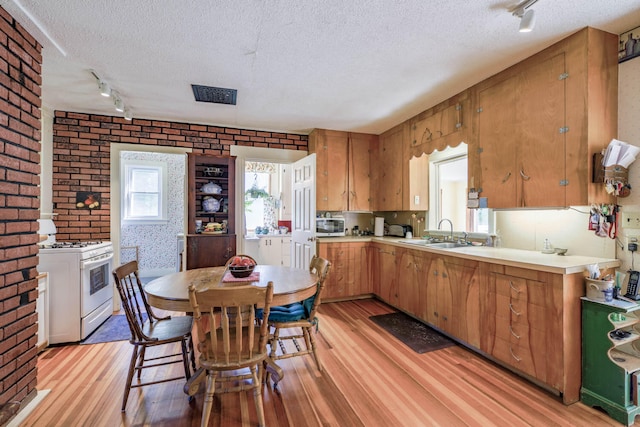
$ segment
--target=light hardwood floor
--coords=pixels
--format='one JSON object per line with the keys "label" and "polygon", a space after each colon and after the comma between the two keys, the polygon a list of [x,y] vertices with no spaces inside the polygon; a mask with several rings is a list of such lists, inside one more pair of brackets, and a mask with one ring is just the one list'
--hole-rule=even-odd
{"label": "light hardwood floor", "polygon": [[[394,311],[376,299],[321,304],[318,339],[325,371],[318,373],[312,358],[307,356],[279,361],[285,372],[279,393],[268,387],[263,388],[266,422],[269,427],[296,426],[529,426],[621,426],[605,414],[579,403],[564,407],[559,398],[460,346],[456,346],[423,354],[417,354],[370,321],[369,316]],[[168,383],[132,390],[125,414],[119,411],[131,348],[127,341],[112,343],[48,348],[38,358],[38,388],[52,390],[24,422],[26,426],[199,426],[203,397],[202,386],[193,404],[188,403],[180,382]],[[247,393],[225,395],[215,399],[210,425],[224,427],[258,425],[252,396]]]}

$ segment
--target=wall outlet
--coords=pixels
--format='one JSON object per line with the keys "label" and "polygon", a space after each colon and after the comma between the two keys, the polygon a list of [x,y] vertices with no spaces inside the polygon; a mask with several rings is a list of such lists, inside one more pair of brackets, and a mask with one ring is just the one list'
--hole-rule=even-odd
{"label": "wall outlet", "polygon": [[638,246],[640,246],[640,235],[627,235],[626,238],[626,244],[627,242],[625,249],[629,250],[629,245],[631,244],[635,244]]}
{"label": "wall outlet", "polygon": [[621,224],[622,228],[640,228],[640,212],[622,212],[622,222]]}

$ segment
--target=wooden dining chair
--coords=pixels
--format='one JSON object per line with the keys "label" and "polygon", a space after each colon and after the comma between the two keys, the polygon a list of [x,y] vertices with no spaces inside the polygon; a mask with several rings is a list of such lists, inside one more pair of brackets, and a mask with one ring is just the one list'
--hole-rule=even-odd
{"label": "wooden dining chair", "polygon": [[268,315],[273,296],[273,282],[269,282],[266,288],[249,285],[213,288],[197,291],[192,284],[189,288],[189,298],[196,322],[200,367],[206,370],[207,376],[205,398],[202,411],[201,427],[207,427],[213,405],[214,393],[239,392],[253,390],[259,425],[265,426],[262,392],[262,378],[267,357],[268,325],[264,322],[256,322],[256,308],[259,307]]}
{"label": "wooden dining chair", "polygon": [[[272,306],[270,315],[266,317],[269,324],[274,330],[269,339],[271,360],[276,360],[305,355],[312,354],[319,371],[323,371],[312,329],[318,328],[317,309],[321,302],[321,297],[326,278],[331,268],[331,263],[327,260],[314,255],[310,263],[309,269],[311,273],[317,274],[318,278],[316,293],[311,297],[303,301],[281,306]],[[281,329],[300,328],[295,332],[281,335]],[[291,348],[287,349],[286,341],[292,342],[296,351],[290,352]],[[303,339],[305,344],[304,348],[299,344],[298,339]],[[273,384],[277,388],[277,381]],[[277,351],[279,346],[281,353]]]}
{"label": "wooden dining chair", "polygon": [[[121,411],[125,411],[128,398],[131,389],[170,381],[180,380],[187,381],[191,375],[191,368],[195,371],[195,358],[192,338],[193,316],[160,317],[156,316],[147,301],[138,273],[138,261],[131,261],[117,268],[112,272],[122,303],[122,307],[125,313],[131,333],[130,342],[133,346]],[[143,369],[154,368],[177,363],[182,363],[184,368],[184,376],[175,376],[145,381],[141,378]],[[180,343],[181,351],[175,353],[152,357],[147,357],[147,348],[167,345]],[[133,384],[133,377],[137,371],[137,383]]]}

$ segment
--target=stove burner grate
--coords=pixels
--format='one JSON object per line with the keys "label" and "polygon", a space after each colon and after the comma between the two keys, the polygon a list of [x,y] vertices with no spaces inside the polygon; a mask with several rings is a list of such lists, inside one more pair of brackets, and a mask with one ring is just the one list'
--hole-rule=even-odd
{"label": "stove burner grate", "polygon": [[99,244],[104,243],[100,241],[89,241],[85,242],[81,241],[74,241],[72,242],[56,242],[49,245],[43,246],[48,249],[69,248],[82,248]]}

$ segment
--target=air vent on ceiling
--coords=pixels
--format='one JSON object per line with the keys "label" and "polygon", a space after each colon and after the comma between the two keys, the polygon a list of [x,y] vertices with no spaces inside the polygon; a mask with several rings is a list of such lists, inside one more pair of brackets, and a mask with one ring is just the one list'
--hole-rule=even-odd
{"label": "air vent on ceiling", "polygon": [[236,105],[237,90],[217,87],[198,85],[192,85],[195,101],[221,104]]}

